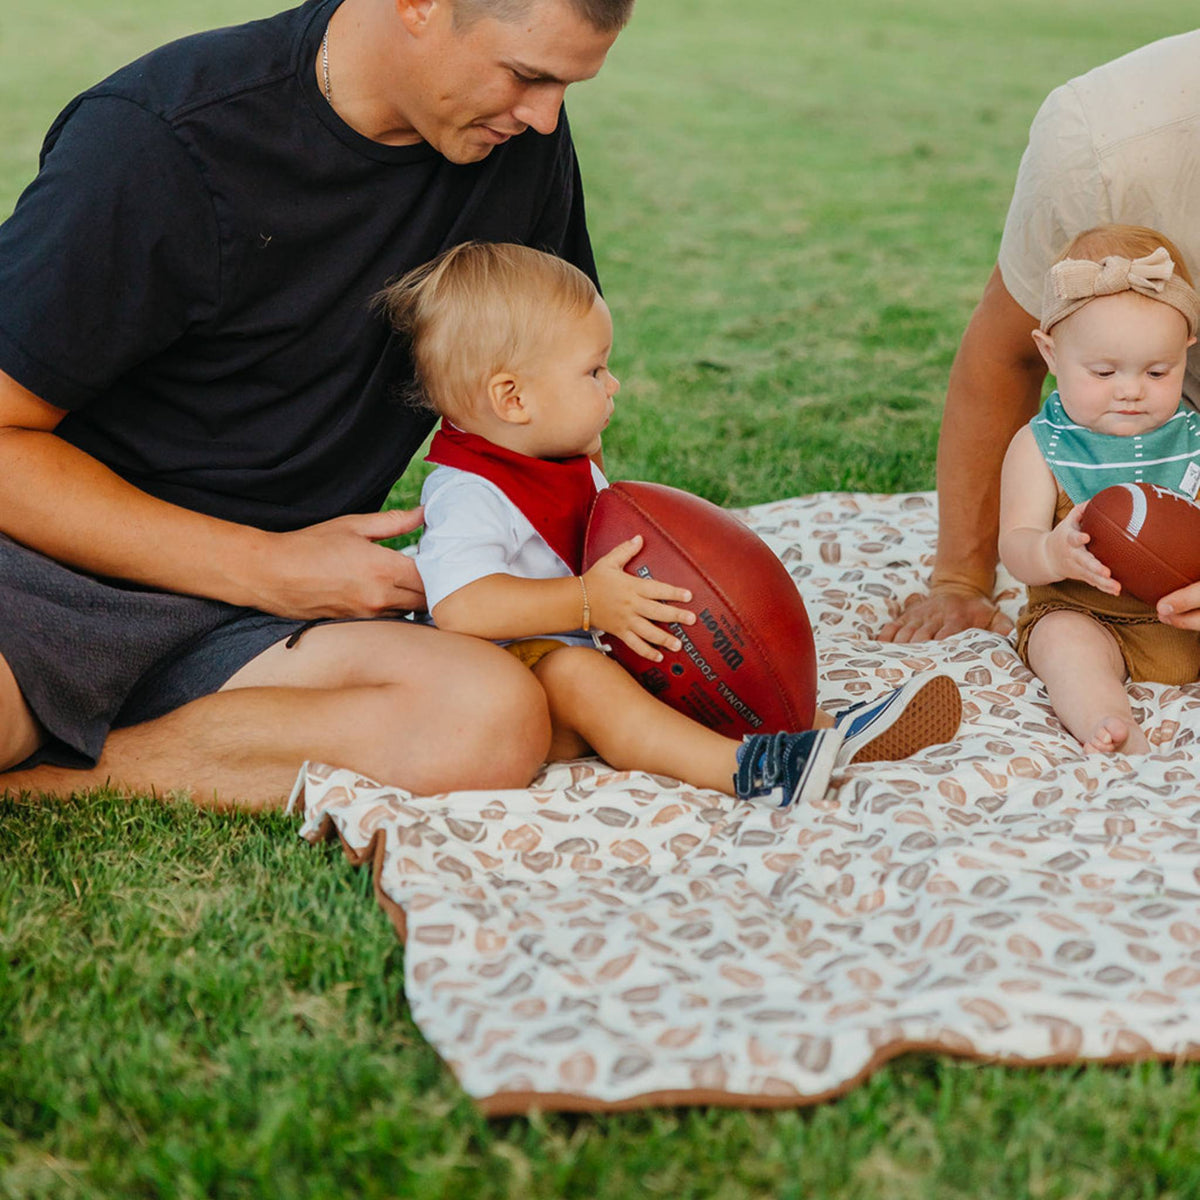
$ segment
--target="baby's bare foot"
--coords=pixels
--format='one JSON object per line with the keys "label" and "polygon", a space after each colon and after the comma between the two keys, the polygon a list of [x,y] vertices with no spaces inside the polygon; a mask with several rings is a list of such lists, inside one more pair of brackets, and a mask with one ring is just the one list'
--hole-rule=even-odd
{"label": "baby's bare foot", "polygon": [[1127,754],[1142,754],[1149,751],[1149,744],[1144,734],[1138,725],[1119,717],[1106,717],[1101,721],[1088,739],[1084,742],[1083,749],[1085,754],[1110,754],[1120,752]]}

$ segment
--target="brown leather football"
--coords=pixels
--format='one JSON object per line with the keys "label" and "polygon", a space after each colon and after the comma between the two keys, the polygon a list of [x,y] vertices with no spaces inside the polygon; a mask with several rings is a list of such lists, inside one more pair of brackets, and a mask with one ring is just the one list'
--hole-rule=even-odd
{"label": "brown leather football", "polygon": [[816,660],[812,631],[805,607],[791,575],[767,545],[732,514],[685,491],[653,483],[619,482],[599,492],[590,515],[584,554],[585,570],[623,541],[640,534],[644,544],[626,570],[691,590],[690,608],[699,618],[693,625],[669,627],[684,646],[678,653],[664,649],[661,664],[643,658],[615,637],[606,638],[615,659],[647,689],[672,707],[728,736],[811,728],[815,708]]}
{"label": "brown leather football", "polygon": [[1107,487],[1091,498],[1080,520],[1080,529],[1089,535],[1088,549],[1106,566],[1124,590],[1152,606],[1169,593],[1200,580],[1200,506],[1166,488],[1144,483],[1128,483]]}

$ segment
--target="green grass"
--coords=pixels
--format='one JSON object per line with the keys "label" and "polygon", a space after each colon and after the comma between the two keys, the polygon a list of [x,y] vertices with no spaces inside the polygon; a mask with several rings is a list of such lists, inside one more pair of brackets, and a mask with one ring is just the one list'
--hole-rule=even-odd
{"label": "green grass", "polygon": [[[810,1110],[764,1113],[688,1110],[484,1122],[415,1031],[403,999],[403,954],[362,873],[335,851],[301,845],[289,818],[216,816],[147,798],[129,802],[103,793],[75,803],[0,803],[0,1197],[94,1196],[741,1197],[1190,1197],[1200,1195],[1200,1069],[1186,1065],[1016,1071],[914,1055],[892,1064],[843,1098]],[[618,334],[613,364],[624,385],[605,451],[613,476],[658,478],[734,505],[831,488],[931,488],[940,398],[958,337],[992,262],[1025,130],[1045,91],[1073,73],[1189,24],[1189,11],[1173,1],[861,0],[839,6],[805,0],[644,0],[599,80],[577,89],[570,104],[587,182],[592,231]],[[43,128],[74,92],[143,49],[188,30],[271,10],[262,0],[54,0],[0,10],[0,213],[31,176]],[[395,504],[414,498],[419,470],[396,488]]]}
{"label": "green grass", "polygon": [[339,850],[299,845],[289,819],[216,816],[180,806],[98,799],[86,803],[0,806],[0,1184],[4,1196],[243,1196],[596,1197],[888,1197],[1188,1197],[1200,1193],[1195,1133],[1200,1114],[1198,1071],[1156,1066],[1015,1071],[915,1056],[894,1063],[844,1098],[811,1110],[770,1113],[670,1110],[597,1117],[556,1115],[486,1123],[465,1100],[412,1025],[401,998],[402,952],[371,896],[367,874],[350,868]]}

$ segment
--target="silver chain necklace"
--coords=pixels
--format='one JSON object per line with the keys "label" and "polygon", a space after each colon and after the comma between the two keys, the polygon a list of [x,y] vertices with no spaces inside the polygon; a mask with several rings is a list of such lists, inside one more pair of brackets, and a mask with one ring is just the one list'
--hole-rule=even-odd
{"label": "silver chain necklace", "polygon": [[328,48],[330,22],[328,22],[323,36],[321,58],[324,94],[327,101],[332,107],[332,92],[330,78]]}

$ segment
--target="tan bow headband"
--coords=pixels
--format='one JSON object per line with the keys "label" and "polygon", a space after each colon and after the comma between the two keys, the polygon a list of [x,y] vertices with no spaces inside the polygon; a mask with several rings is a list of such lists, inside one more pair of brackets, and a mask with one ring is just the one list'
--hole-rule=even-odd
{"label": "tan bow headband", "polygon": [[1200,298],[1192,287],[1174,273],[1174,263],[1165,247],[1160,246],[1151,254],[1133,260],[1115,255],[1107,256],[1099,263],[1084,259],[1064,259],[1053,265],[1045,278],[1040,329],[1044,332],[1096,298],[1131,290],[1169,305],[1181,313],[1188,323],[1190,336],[1195,336],[1200,315]]}

